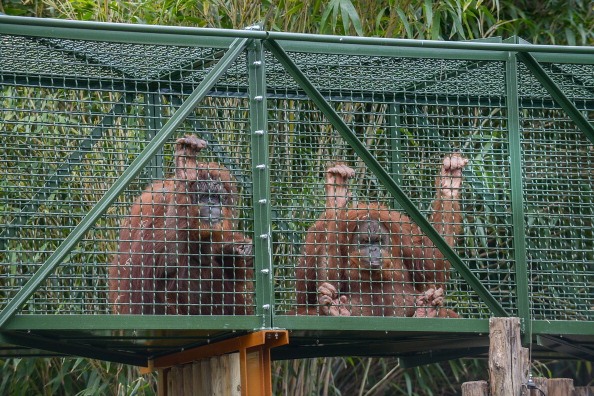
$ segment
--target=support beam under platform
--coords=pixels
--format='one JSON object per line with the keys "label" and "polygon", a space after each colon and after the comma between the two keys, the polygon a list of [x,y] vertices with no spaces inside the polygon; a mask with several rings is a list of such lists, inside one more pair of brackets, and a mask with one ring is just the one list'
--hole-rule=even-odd
{"label": "support beam under platform", "polygon": [[270,349],[288,344],[288,332],[284,330],[263,330],[227,340],[160,357],[150,361],[148,370],[159,369],[159,396],[176,396],[196,394],[214,394],[217,389],[226,394],[246,396],[272,396]]}

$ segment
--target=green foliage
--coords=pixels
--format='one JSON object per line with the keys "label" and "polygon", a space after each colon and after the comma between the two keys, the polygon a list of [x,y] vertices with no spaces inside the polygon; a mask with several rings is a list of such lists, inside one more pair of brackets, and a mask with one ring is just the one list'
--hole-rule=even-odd
{"label": "green foliage", "polygon": [[530,42],[548,44],[589,45],[594,44],[594,8],[591,1],[583,0],[549,0],[541,1],[527,0],[515,1],[505,0],[500,7],[505,11],[505,17],[511,21],[505,28],[506,33],[520,36]]}
{"label": "green foliage", "polygon": [[28,395],[67,396],[78,395],[82,396],[109,395],[117,396],[154,395],[155,379],[152,375],[141,376],[136,368],[87,359],[63,358],[34,359],[30,358],[13,358],[4,360],[0,359],[0,369],[2,373],[2,378],[0,382],[0,394],[5,395],[24,396]]}
{"label": "green foliage", "polygon": [[406,369],[401,367],[397,359],[355,358],[317,358],[276,362],[273,369],[273,392],[278,395],[307,396],[320,395],[357,395],[361,396],[402,395],[416,396],[425,395],[459,395],[460,383],[476,374],[487,369],[485,361],[466,359]]}
{"label": "green foliage", "polygon": [[[350,0],[330,0],[325,10],[322,15],[320,23],[320,33],[336,34],[338,30],[347,35],[353,28],[357,35],[363,36],[363,28],[358,14],[353,4]],[[339,22],[343,22],[340,27]],[[339,30],[341,26],[343,30]]]}
{"label": "green foliage", "polygon": [[12,15],[26,15],[84,20],[241,29],[257,23],[264,24],[266,29],[295,32],[386,37],[452,40],[467,40],[498,36],[506,37],[517,35],[536,44],[594,45],[594,9],[588,0],[548,0],[544,1],[520,0],[386,0],[382,1],[364,0],[256,0],[168,0],[156,2],[148,1],[98,0],[3,0],[0,11]]}

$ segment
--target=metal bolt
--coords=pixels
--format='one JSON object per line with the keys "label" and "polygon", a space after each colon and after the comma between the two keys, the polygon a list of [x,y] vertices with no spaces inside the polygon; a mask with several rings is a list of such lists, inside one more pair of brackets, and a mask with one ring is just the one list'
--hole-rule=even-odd
{"label": "metal bolt", "polygon": [[260,237],[262,239],[268,239],[269,235],[267,234],[261,234]]}
{"label": "metal bolt", "polygon": [[261,272],[262,274],[267,275],[271,272],[270,271],[269,269],[262,269]]}
{"label": "metal bolt", "polygon": [[257,95],[259,96],[255,96],[253,99],[256,101],[263,101],[264,97],[261,95]]}
{"label": "metal bolt", "polygon": [[263,130],[257,130],[253,132],[255,133],[253,134],[258,135],[264,135],[265,131]]}
{"label": "metal bolt", "polygon": [[270,310],[270,304],[265,304],[261,307],[265,310]]}
{"label": "metal bolt", "polygon": [[257,165],[256,168],[256,169],[260,170],[264,170],[266,169],[266,165],[264,164],[259,164],[261,165]]}
{"label": "metal bolt", "polygon": [[267,200],[265,199],[260,199],[258,202],[258,203],[263,205],[266,204],[267,204]]}
{"label": "metal bolt", "polygon": [[257,67],[262,65],[262,61],[256,60],[258,61],[254,61],[253,64],[253,65]]}

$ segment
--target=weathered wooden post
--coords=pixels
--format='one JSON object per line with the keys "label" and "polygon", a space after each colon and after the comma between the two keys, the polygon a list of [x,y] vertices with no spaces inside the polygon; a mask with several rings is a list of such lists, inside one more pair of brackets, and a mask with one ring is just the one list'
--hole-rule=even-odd
{"label": "weathered wooden post", "polygon": [[575,389],[574,396],[594,396],[594,387],[576,387]]}
{"label": "weathered wooden post", "polygon": [[489,323],[490,327],[489,367],[490,387],[490,396],[506,396],[527,395],[527,390],[526,386],[528,369],[528,349],[521,347],[520,321],[519,318],[491,318]]}
{"label": "weathered wooden post", "polygon": [[532,380],[534,387],[530,390],[529,395],[530,396],[539,396],[548,395],[548,379],[543,377],[533,377]]}
{"label": "weathered wooden post", "polygon": [[547,385],[547,396],[572,396],[574,393],[573,379],[561,378],[556,379],[549,379]]}
{"label": "weathered wooden post", "polygon": [[462,384],[462,396],[489,396],[489,390],[487,381],[473,381],[467,382]]}

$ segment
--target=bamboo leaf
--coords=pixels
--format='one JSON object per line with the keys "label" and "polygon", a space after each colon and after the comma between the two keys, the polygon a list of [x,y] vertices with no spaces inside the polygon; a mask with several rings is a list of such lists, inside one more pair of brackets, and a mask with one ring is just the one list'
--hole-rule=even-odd
{"label": "bamboo leaf", "polygon": [[343,23],[346,34],[349,28],[348,20],[352,21],[352,24],[356,32],[359,36],[363,36],[363,28],[358,14],[355,8],[350,0],[341,0],[340,2],[342,13]]}
{"label": "bamboo leaf", "polygon": [[398,8],[396,11],[405,29],[407,36],[407,38],[414,38],[414,37],[411,26],[408,21],[408,19],[406,15],[402,9]]}
{"label": "bamboo leaf", "polygon": [[321,33],[325,33],[327,32],[328,24],[328,19],[333,11],[337,2],[337,0],[332,0],[325,9],[321,17],[320,24],[320,31]]}
{"label": "bamboo leaf", "polygon": [[432,30],[432,26],[434,25],[433,16],[433,1],[431,0],[425,0],[423,4],[423,9],[425,17],[425,21],[426,31],[428,32]]}
{"label": "bamboo leaf", "polygon": [[441,30],[441,14],[437,13],[433,22],[431,29],[431,39],[435,40],[439,40],[441,35],[440,36]]}

